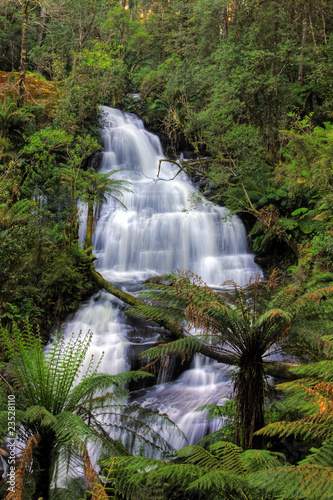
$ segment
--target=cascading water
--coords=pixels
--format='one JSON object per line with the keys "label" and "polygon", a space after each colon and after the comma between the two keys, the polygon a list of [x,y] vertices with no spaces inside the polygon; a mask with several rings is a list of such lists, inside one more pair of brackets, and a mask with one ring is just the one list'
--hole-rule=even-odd
{"label": "cascading water", "polygon": [[[105,125],[103,129],[104,149],[101,172],[122,169],[113,176],[131,182],[132,193],[125,192],[122,200],[127,210],[111,198],[102,208],[96,227],[94,243],[98,269],[105,278],[120,285],[130,292],[136,291],[146,278],[180,268],[190,270],[199,275],[209,284],[217,287],[226,280],[233,280],[242,285],[260,271],[247,249],[246,233],[242,222],[235,216],[229,217],[226,209],[206,202],[195,209],[191,209],[191,198],[197,192],[184,173],[175,176],[178,168],[167,162],[162,162],[160,178],[157,178],[159,160],[164,158],[159,139],[144,129],[143,122],[134,115],[105,107]],[[213,362],[202,356],[196,356],[190,368],[174,381],[168,381],[163,373],[155,387],[138,391],[134,399],[146,407],[158,408],[170,416],[186,434],[187,440],[169,435],[169,442],[178,448],[187,443],[193,443],[215,428],[214,424],[207,422],[202,413],[194,413],[195,408],[204,404],[221,402],[231,390],[229,367]],[[91,351],[98,356],[104,351],[105,355],[100,370],[106,373],[114,374],[130,369],[133,353],[158,341],[160,330],[148,327],[133,329],[119,307],[119,301],[105,292],[100,292],[79,310],[74,319],[66,326],[66,332],[92,330],[94,334]]]}

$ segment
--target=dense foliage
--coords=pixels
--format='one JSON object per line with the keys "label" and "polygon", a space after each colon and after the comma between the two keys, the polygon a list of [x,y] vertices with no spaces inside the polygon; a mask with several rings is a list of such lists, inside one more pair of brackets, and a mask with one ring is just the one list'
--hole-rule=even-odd
{"label": "dense foliage", "polygon": [[[267,258],[260,262],[265,266],[283,265],[299,281],[315,272],[331,270],[332,250],[331,176],[332,164],[332,135],[331,112],[333,97],[331,82],[333,75],[332,47],[333,7],[325,0],[285,0],[278,5],[272,0],[246,2],[221,0],[155,1],[122,3],[99,0],[70,1],[66,0],[3,0],[0,11],[1,37],[1,70],[12,73],[2,85],[1,136],[2,183],[9,183],[10,194],[2,195],[3,210],[9,210],[9,196],[15,204],[31,197],[34,182],[41,197],[48,191],[47,206],[35,211],[58,212],[51,217],[36,216],[45,239],[47,217],[52,231],[53,260],[58,258],[55,247],[65,226],[71,225],[70,245],[75,238],[75,211],[72,204],[79,186],[59,188],[58,178],[69,178],[57,168],[49,179],[47,169],[64,164],[63,155],[74,157],[76,148],[97,131],[100,103],[138,112],[150,126],[162,134],[172,156],[182,147],[192,151],[199,161],[196,167],[206,179],[206,193],[239,214],[250,224],[253,249]],[[56,85],[51,99],[37,97],[36,90],[44,85],[37,78],[30,83],[28,71],[36,72]],[[45,144],[52,153],[44,160],[41,143],[44,139],[45,105],[51,140],[45,137]],[[32,249],[44,246],[32,239],[31,231],[22,237],[31,260]],[[16,206],[19,214],[6,213],[1,219],[25,218],[27,207]],[[69,267],[74,273],[85,274],[76,257],[71,254]],[[83,167],[85,160],[95,149],[88,145],[74,169]],[[89,284],[84,289],[78,284],[75,294],[79,299],[92,292]],[[23,57],[26,74],[23,87],[18,73]],[[19,109],[13,101],[19,93],[19,85],[25,93]],[[19,307],[13,297],[5,295],[1,301]],[[40,170],[42,159],[44,172],[28,172],[31,165]],[[210,162],[202,162],[202,155],[212,157]],[[8,263],[5,274],[7,280],[12,264]],[[16,224],[16,230],[22,233],[22,226],[24,222]],[[72,308],[65,304],[60,316]],[[35,316],[42,316],[38,304]],[[140,101],[132,96],[139,92]],[[72,215],[66,214],[71,204]],[[68,189],[73,191],[68,201]],[[18,280],[12,272],[11,279]]]}

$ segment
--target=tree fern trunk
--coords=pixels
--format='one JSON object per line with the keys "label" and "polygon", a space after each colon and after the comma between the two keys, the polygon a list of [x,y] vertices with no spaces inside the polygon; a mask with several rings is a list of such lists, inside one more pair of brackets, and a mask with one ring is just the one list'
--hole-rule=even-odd
{"label": "tree fern trunk", "polygon": [[51,475],[52,457],[52,452],[54,448],[55,442],[55,435],[50,429],[46,429],[40,433],[41,438],[39,443],[37,457],[39,465],[39,468],[36,475],[37,478],[36,483],[35,498],[41,498],[44,500],[49,500],[50,496],[50,484],[52,479]]}
{"label": "tree fern trunk", "polygon": [[[93,224],[94,216],[93,211],[94,213],[94,205],[92,201],[89,201],[88,206],[88,215],[87,222],[86,235],[84,243],[84,250],[86,250],[90,247],[92,247]],[[92,251],[88,252],[91,253],[91,252]]]}
{"label": "tree fern trunk", "polygon": [[255,432],[264,426],[264,370],[261,356],[257,359],[241,359],[239,371],[235,385],[235,390],[237,409],[237,419],[236,444],[240,446],[245,450],[251,448],[262,448],[262,437],[253,436]]}

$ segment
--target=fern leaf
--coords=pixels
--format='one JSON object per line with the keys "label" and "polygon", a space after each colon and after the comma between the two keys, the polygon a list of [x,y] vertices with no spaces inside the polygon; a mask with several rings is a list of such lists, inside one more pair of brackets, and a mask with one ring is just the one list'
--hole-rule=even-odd
{"label": "fern leaf", "polygon": [[195,353],[199,351],[201,347],[201,344],[197,337],[190,336],[185,338],[177,340],[171,343],[163,344],[144,351],[140,356],[150,360],[154,360],[159,358],[176,354],[180,354],[184,362],[186,359],[190,359]]}
{"label": "fern leaf", "polygon": [[195,464],[203,469],[209,470],[213,469],[217,469],[221,468],[221,461],[212,454],[206,450],[198,446],[193,445],[191,446],[187,446],[178,451],[177,456],[185,458],[187,463]]}
{"label": "fern leaf", "polygon": [[299,465],[317,465],[323,467],[332,467],[333,461],[333,438],[331,438],[325,441],[324,441],[321,447],[317,449],[311,449],[310,454],[303,460],[299,462]]}
{"label": "fern leaf", "polygon": [[282,453],[272,452],[265,450],[247,450],[242,453],[239,458],[241,464],[243,468],[248,473],[260,472],[264,470],[269,469],[276,468],[283,465],[285,461],[285,457]]}
{"label": "fern leaf", "polygon": [[277,496],[285,500],[293,500],[300,498],[308,498],[312,500],[320,500],[324,498],[328,499],[333,498],[333,468],[328,468],[320,467],[316,465],[305,465],[294,467],[280,467],[276,469],[271,469],[249,476],[250,484],[255,487]]}
{"label": "fern leaf", "polygon": [[198,490],[211,495],[217,492],[223,498],[227,497],[228,499],[230,493],[243,496],[248,488],[248,484],[246,478],[229,471],[221,470],[213,471],[208,472],[196,480],[190,483],[187,488],[188,491],[194,490]]}
{"label": "fern leaf", "polygon": [[31,467],[33,460],[33,455],[38,445],[40,438],[38,434],[30,437],[25,446],[21,454],[21,456],[18,462],[19,464],[15,471],[15,490],[13,491],[10,490],[4,500],[23,500],[23,494],[26,489],[26,485],[24,481],[24,477],[27,472],[31,473]]}

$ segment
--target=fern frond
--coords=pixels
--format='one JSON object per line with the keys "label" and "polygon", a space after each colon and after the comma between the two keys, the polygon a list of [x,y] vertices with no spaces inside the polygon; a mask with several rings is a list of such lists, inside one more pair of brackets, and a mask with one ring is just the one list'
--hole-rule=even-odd
{"label": "fern frond", "polygon": [[32,472],[33,455],[38,445],[40,438],[38,434],[30,437],[25,446],[18,461],[19,466],[15,470],[15,491],[9,491],[4,500],[23,500],[23,495],[26,488],[24,477],[27,472],[30,473]]}
{"label": "fern frond", "polygon": [[139,317],[159,322],[159,321],[164,320],[170,320],[171,317],[172,320],[180,323],[185,320],[184,309],[179,309],[178,307],[166,306],[159,306],[154,304],[142,302],[142,306],[141,304],[127,310],[126,313],[131,316]]}
{"label": "fern frond", "polygon": [[327,359],[329,360],[325,360],[310,364],[305,364],[294,367],[291,368],[291,372],[301,377],[311,377],[328,382],[333,382],[333,366],[332,359]]}
{"label": "fern frond", "polygon": [[192,446],[187,446],[178,451],[177,455],[186,459],[186,462],[192,464],[196,465],[205,470],[217,469],[221,468],[221,462],[218,457],[215,457],[212,453],[200,447],[195,445],[190,445]]}
{"label": "fern frond", "polygon": [[201,469],[198,465],[183,463],[181,464],[166,464],[157,468],[156,468],[147,474],[147,484],[151,484],[155,481],[162,481],[176,486],[180,489],[185,488],[194,481],[198,478],[205,474],[205,470]]}
{"label": "fern frond", "polygon": [[182,338],[170,343],[162,344],[144,351],[140,356],[152,361],[159,358],[168,356],[176,354],[181,354],[183,361],[190,359],[194,354],[200,350],[201,344],[197,337],[193,336],[188,336],[190,337]]}
{"label": "fern frond", "polygon": [[56,416],[56,423],[53,428],[57,436],[60,445],[74,443],[79,443],[95,439],[95,441],[98,439],[94,430],[91,426],[86,424],[81,417],[73,413],[69,412],[63,412]]}
{"label": "fern frond", "polygon": [[[93,414],[89,414],[89,418],[90,426],[94,428],[100,434],[105,433],[105,445],[108,446],[108,439],[119,440],[126,444],[127,449],[137,448],[141,446],[149,450],[155,450],[163,454],[174,455],[174,449],[162,436],[159,427],[165,432],[168,428],[170,432],[178,432],[184,439],[184,435],[170,419],[165,415],[158,414],[148,409],[135,406],[129,406],[112,404],[113,406],[104,410],[99,413],[99,420],[97,420]],[[103,430],[108,428],[108,434]],[[100,421],[104,422],[101,425]]]}
{"label": "fern frond", "polygon": [[[117,458],[117,470],[118,474],[119,490],[126,499],[134,499],[146,500],[149,496],[148,492],[153,491],[158,494],[158,498],[168,500],[168,497],[165,497],[163,493],[165,486],[160,478],[154,473],[161,467],[168,466],[169,463],[154,459],[151,459],[132,455],[128,457],[124,457]],[[114,457],[102,460],[100,460],[101,465],[106,468],[112,467]]]}
{"label": "fern frond", "polygon": [[[84,473],[85,480],[92,500],[109,500],[109,496],[106,492],[106,485],[103,486],[93,467],[87,450],[85,448],[82,458]],[[106,479],[106,483],[111,473],[112,467],[110,467],[110,472]],[[113,500],[116,497],[113,495]]]}
{"label": "fern frond", "polygon": [[136,488],[156,484],[164,484],[164,488],[170,485],[177,486],[178,489],[185,489],[190,492],[191,491],[214,494],[215,491],[220,494],[231,490],[234,492],[246,490],[246,478],[234,471],[237,469],[230,459],[230,456],[241,451],[238,447],[235,447],[229,443],[221,443],[213,450],[222,457],[226,466],[229,464],[232,470],[225,469],[219,458],[197,446],[189,446],[182,449],[177,454],[182,460],[181,464],[178,460],[170,463],[154,460],[144,459],[140,457],[131,457],[128,459],[119,459],[119,465],[120,473],[125,480],[127,494],[127,498],[132,498],[131,494],[136,492]]}
{"label": "fern frond", "polygon": [[30,406],[24,413],[23,417],[26,423],[32,424],[36,423],[44,427],[50,427],[50,428],[54,427],[57,421],[55,416],[51,413],[41,406]]}
{"label": "fern frond", "polygon": [[126,372],[116,375],[100,374],[102,373],[95,374],[87,379],[83,380],[72,389],[64,405],[64,410],[67,411],[73,410],[80,405],[85,403],[93,398],[96,404],[98,400],[94,395],[108,390],[113,388],[113,393],[108,393],[109,403],[114,395],[115,397],[124,392],[124,386],[132,381],[136,382],[147,377],[151,377],[152,375],[143,371],[134,371],[132,372]]}
{"label": "fern frond", "polygon": [[289,312],[280,308],[276,308],[274,309],[270,309],[266,311],[261,315],[256,320],[253,325],[253,328],[256,328],[268,325],[268,326],[272,325],[275,328],[279,328],[283,325],[285,331],[282,330],[281,336],[286,333],[292,321],[292,314]]}
{"label": "fern frond", "polygon": [[317,449],[312,448],[309,455],[303,460],[299,462],[299,465],[317,465],[323,467],[332,467],[333,461],[333,437],[323,442],[322,446]]}
{"label": "fern frond", "polygon": [[212,471],[208,472],[189,484],[186,489],[189,491],[194,490],[198,490],[211,495],[215,493],[221,495],[220,498],[228,498],[230,493],[232,493],[231,499],[235,494],[243,497],[249,487],[246,478],[226,470],[219,470],[217,471]]}
{"label": "fern frond", "polygon": [[317,304],[325,297],[326,298],[332,296],[333,292],[333,285],[317,289],[304,294],[302,296],[298,301],[298,307],[301,308],[308,306],[308,305],[313,306],[314,303]]}
{"label": "fern frond", "polygon": [[262,435],[270,437],[277,436],[281,438],[291,436],[301,436],[304,438],[317,438],[324,439],[333,435],[333,419],[319,423],[317,421],[317,417],[309,418],[310,417],[292,422],[282,422],[272,423],[257,432],[258,435]]}
{"label": "fern frond", "polygon": [[280,467],[276,469],[271,469],[263,471],[254,475],[249,476],[250,484],[254,487],[265,491],[285,500],[293,500],[300,498],[307,498],[313,500],[321,500],[323,497],[328,499],[333,498],[333,468],[328,468],[320,467],[316,465],[298,466]]}
{"label": "fern frond", "polygon": [[86,485],[84,479],[81,477],[77,478],[73,478],[67,479],[63,487],[57,487],[53,488],[50,492],[50,500],[78,500],[80,494],[83,498],[86,494],[85,493]]}
{"label": "fern frond", "polygon": [[272,452],[265,450],[260,450],[255,449],[244,451],[239,457],[240,463],[244,469],[249,473],[260,472],[264,470],[269,469],[276,468],[283,465],[285,461],[285,457],[282,453]]}

